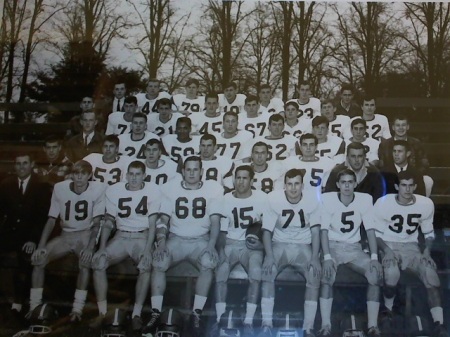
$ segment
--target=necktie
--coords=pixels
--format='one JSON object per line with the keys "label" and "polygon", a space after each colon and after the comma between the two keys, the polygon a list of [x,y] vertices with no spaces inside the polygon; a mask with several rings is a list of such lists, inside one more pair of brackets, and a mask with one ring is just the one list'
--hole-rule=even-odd
{"label": "necktie", "polygon": [[121,111],[120,103],[120,99],[118,99],[117,104],[116,111]]}
{"label": "necktie", "polygon": [[22,194],[23,196],[24,192],[23,180],[20,180],[20,185],[19,189],[21,194]]}
{"label": "necktie", "polygon": [[84,141],[85,148],[86,147],[88,147],[88,135],[86,135]]}
{"label": "necktie", "polygon": [[400,170],[400,172],[403,172],[404,171],[404,167],[401,167]]}

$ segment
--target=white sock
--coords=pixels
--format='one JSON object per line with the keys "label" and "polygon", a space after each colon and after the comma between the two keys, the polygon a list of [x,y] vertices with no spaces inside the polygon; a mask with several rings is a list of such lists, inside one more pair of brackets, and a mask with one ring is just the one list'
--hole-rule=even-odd
{"label": "white sock", "polygon": [[224,314],[226,310],[226,303],[224,302],[220,302],[215,304],[216,312],[216,317],[218,323],[223,313]]}
{"label": "white sock", "polygon": [[144,305],[135,303],[134,306],[132,314],[132,318],[134,318],[136,316],[140,317],[141,315],[142,310],[143,306]]}
{"label": "white sock", "polygon": [[324,298],[319,298],[321,315],[322,321],[322,327],[329,326],[331,326],[331,314],[332,308],[333,298],[326,299]]}
{"label": "white sock", "polygon": [[274,303],[274,299],[273,297],[269,298],[264,298],[264,296],[261,300],[261,304],[262,322],[262,326],[267,326],[272,327],[273,325],[273,315]]}
{"label": "white sock", "polygon": [[313,330],[314,326],[314,323],[317,310],[317,301],[305,301],[304,304],[304,317],[303,330],[308,331]]}
{"label": "white sock", "polygon": [[106,315],[107,309],[107,301],[105,300],[103,301],[101,301],[97,302],[97,304],[100,316],[101,315]]}
{"label": "white sock", "polygon": [[430,309],[431,314],[434,322],[438,322],[441,324],[443,324],[443,308],[441,307],[434,307]]}
{"label": "white sock", "polygon": [[163,297],[162,295],[159,295],[155,296],[151,296],[151,304],[153,309],[156,309],[160,311],[161,313],[162,309]]}
{"label": "white sock", "polygon": [[74,297],[74,300],[72,310],[74,312],[81,314],[83,310],[86,300],[87,294],[87,290],[84,290],[76,289]]}
{"label": "white sock", "polygon": [[193,309],[193,311],[197,310],[197,309],[202,311],[206,303],[207,299],[207,297],[198,295],[196,294],[194,298]]}
{"label": "white sock", "polygon": [[246,305],[246,312],[244,322],[244,324],[253,324],[253,319],[257,308],[257,304],[255,304],[247,302]]}
{"label": "white sock", "polygon": [[371,301],[367,301],[367,306],[368,324],[368,328],[372,327],[376,327],[378,326],[377,321],[380,303],[379,302]]}
{"label": "white sock", "polygon": [[16,310],[17,312],[21,312],[22,308],[22,304],[18,303],[12,303],[11,310]]}
{"label": "white sock", "polygon": [[391,311],[393,310],[393,306],[395,298],[395,296],[391,298],[388,298],[384,296],[384,303],[385,307],[389,309]]}
{"label": "white sock", "polygon": [[30,311],[35,309],[36,307],[42,303],[43,292],[43,288],[31,288],[30,291]]}

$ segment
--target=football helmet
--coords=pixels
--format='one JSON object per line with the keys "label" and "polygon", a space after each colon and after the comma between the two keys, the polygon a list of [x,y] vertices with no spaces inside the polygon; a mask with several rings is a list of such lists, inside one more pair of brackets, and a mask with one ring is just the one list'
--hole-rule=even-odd
{"label": "football helmet", "polygon": [[29,333],[39,335],[44,334],[48,334],[52,332],[52,324],[58,319],[58,314],[57,310],[50,305],[46,303],[37,306],[31,313],[30,320]]}
{"label": "football helmet", "polygon": [[240,318],[237,312],[233,310],[229,310],[224,313],[221,317],[219,323],[219,337],[240,337],[241,335],[239,327],[240,319]]}
{"label": "football helmet", "polygon": [[299,319],[294,317],[292,314],[287,313],[276,319],[277,330],[277,334],[276,337],[300,337],[299,331],[300,329],[300,321]]}
{"label": "football helmet", "polygon": [[167,309],[162,312],[160,318],[160,323],[157,328],[155,337],[181,337],[181,332],[183,328],[183,318],[181,313],[178,310],[170,308],[172,309]]}
{"label": "football helmet", "polygon": [[112,312],[107,314],[102,322],[102,326],[101,337],[126,337],[127,331],[127,324],[129,320],[129,316],[127,311],[117,308]]}

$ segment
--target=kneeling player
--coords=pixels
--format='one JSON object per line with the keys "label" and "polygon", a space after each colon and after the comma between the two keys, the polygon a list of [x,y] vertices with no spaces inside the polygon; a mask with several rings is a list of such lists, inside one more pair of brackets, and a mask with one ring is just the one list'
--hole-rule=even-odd
{"label": "kneeling player", "polygon": [[320,242],[320,201],[315,193],[303,194],[303,172],[298,169],[292,169],[285,173],[284,184],[284,190],[276,191],[269,194],[269,207],[265,211],[263,217],[263,240],[265,251],[265,257],[262,270],[262,294],[261,307],[263,328],[260,337],[271,337],[271,333],[275,291],[275,280],[278,274],[286,267],[291,266],[305,277],[306,283],[304,310],[305,315],[303,327],[305,331],[304,336],[315,336],[312,332],[316,313],[319,294],[321,270],[321,266],[319,258]]}
{"label": "kneeling player", "polygon": [[[352,170],[344,169],[337,174],[337,186],[340,192],[330,192],[322,195],[323,205],[321,235],[321,243],[324,256],[322,282],[320,300],[320,307],[322,319],[322,328],[318,335],[323,336],[331,336],[331,312],[333,297],[333,286],[336,275],[336,271],[339,265],[345,265],[356,272],[365,276],[368,282],[367,297],[368,327],[368,336],[380,336],[377,321],[378,317],[380,288],[382,270],[378,261],[377,248],[377,243],[374,226],[371,215],[373,210],[372,196],[365,193],[354,192],[357,183],[355,174]],[[371,256],[367,255],[361,248],[360,239],[360,228],[362,222],[366,230]]]}
{"label": "kneeling player", "polygon": [[[385,285],[383,289],[385,306],[389,313],[392,309],[395,295],[395,289],[400,278],[400,272],[404,270],[411,271],[420,278],[427,290],[429,304],[432,317],[435,324],[434,336],[441,337],[446,337],[448,334],[443,324],[443,310],[440,297],[440,280],[436,270],[436,265],[430,255],[430,248],[434,238],[433,218],[434,214],[434,205],[431,199],[414,193],[417,186],[414,176],[408,171],[403,171],[398,174],[397,194],[389,194],[377,201],[374,208],[374,220],[377,228],[381,233],[378,238],[378,244],[384,253],[383,262],[384,279]],[[426,248],[421,252],[418,242],[418,231],[419,227],[424,235]]]}
{"label": "kneeling player", "polygon": [[[49,217],[42,234],[38,247],[32,256],[33,271],[32,278],[32,287],[30,293],[30,314],[42,301],[43,289],[45,274],[45,267],[49,262],[73,253],[79,257],[79,273],[76,286],[75,297],[70,318],[73,322],[81,320],[82,311],[85,304],[91,264],[91,258],[95,248],[95,242],[100,225],[100,220],[104,212],[105,206],[104,199],[105,185],[99,182],[88,181],[92,175],[92,167],[88,162],[81,160],[74,164],[72,171],[72,179],[55,184],[49,212]],[[59,216],[62,234],[52,240],[48,241]]]}
{"label": "kneeling player", "polygon": [[[94,285],[96,293],[100,319],[107,313],[107,293],[108,283],[106,271],[108,267],[117,264],[129,257],[133,260],[139,271],[136,287],[135,302],[132,317],[132,329],[139,332],[142,327],[141,312],[147,293],[150,281],[151,257],[151,249],[154,241],[155,231],[155,225],[160,206],[159,197],[159,188],[155,185],[149,186],[144,182],[145,172],[145,164],[139,161],[132,161],[128,167],[126,178],[128,183],[120,182],[109,187],[106,191],[106,209],[105,222],[102,229],[98,250],[93,257],[92,264],[94,271]],[[118,229],[113,237],[109,242],[108,240],[113,229]]]}

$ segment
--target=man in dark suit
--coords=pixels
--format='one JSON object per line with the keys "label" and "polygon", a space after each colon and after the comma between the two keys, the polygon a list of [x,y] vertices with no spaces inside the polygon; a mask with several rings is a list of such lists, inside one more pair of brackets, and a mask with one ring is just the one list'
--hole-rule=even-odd
{"label": "man in dark suit", "polygon": [[92,111],[85,111],[81,113],[80,123],[82,127],[82,132],[79,134],[74,136],[68,140],[65,147],[66,149],[66,155],[71,162],[74,163],[82,159],[91,153],[101,153],[102,149],[104,136],[96,130],[97,120],[96,114]]}
{"label": "man in dark suit", "polygon": [[336,103],[336,110],[335,115],[345,115],[351,118],[362,115],[362,111],[360,106],[353,100],[355,91],[353,87],[349,84],[343,84],[340,91],[340,99]]}
{"label": "man in dark suit", "polygon": [[33,173],[34,162],[29,154],[22,153],[16,155],[14,162],[15,174],[2,181],[0,185],[0,254],[7,254],[17,266],[13,271],[14,300],[11,310],[16,317],[22,309],[23,300],[27,299],[30,286],[31,267],[30,258],[35,249],[48,214],[51,195],[50,185],[41,181],[39,177]]}

